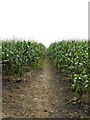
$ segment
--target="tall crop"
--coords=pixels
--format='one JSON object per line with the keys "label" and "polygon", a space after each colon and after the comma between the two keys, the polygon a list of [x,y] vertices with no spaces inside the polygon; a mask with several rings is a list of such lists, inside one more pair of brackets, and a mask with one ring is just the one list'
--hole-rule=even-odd
{"label": "tall crop", "polygon": [[53,61],[55,65],[59,71],[64,71],[67,75],[70,81],[71,89],[76,92],[75,93],[80,95],[81,98],[82,96],[82,94],[86,92],[87,92],[87,91],[90,86],[90,77],[89,73],[90,69],[90,58],[88,57],[89,55],[88,42],[86,41],[76,41],[72,40],[74,41],[63,41],[59,42],[55,43],[57,42],[51,44],[48,49],[48,54]]}
{"label": "tall crop", "polygon": [[2,42],[2,56],[3,70],[7,72],[5,73],[12,73],[19,74],[21,76],[27,69],[29,65],[31,68],[36,67],[41,64],[42,60],[44,57],[45,50],[45,46],[40,43],[37,43],[33,41],[34,42],[26,41],[28,42],[24,41],[4,41],[6,42]]}

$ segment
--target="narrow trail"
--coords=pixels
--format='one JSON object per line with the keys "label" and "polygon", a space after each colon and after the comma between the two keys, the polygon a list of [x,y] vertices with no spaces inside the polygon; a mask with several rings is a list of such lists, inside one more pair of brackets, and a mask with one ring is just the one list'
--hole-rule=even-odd
{"label": "narrow trail", "polygon": [[24,81],[20,82],[12,81],[14,82],[3,82],[3,101],[2,99],[3,107],[2,105],[3,118],[10,118],[8,117],[15,118],[62,118],[83,117],[87,117],[87,115],[80,109],[78,103],[77,105],[65,104],[70,100],[70,96],[68,92],[68,82],[64,79],[66,78],[64,74],[62,72],[59,76],[56,71],[52,65],[48,60],[49,59],[45,59],[44,61],[42,70],[39,70],[33,73],[28,72],[24,77]]}

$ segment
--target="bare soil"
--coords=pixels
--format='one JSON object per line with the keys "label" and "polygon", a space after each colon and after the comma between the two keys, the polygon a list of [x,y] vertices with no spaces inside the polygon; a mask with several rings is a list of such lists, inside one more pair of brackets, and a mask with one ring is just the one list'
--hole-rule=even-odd
{"label": "bare soil", "polygon": [[10,78],[12,79],[8,81],[6,80],[5,79],[3,74],[2,97],[3,95],[2,104],[2,117],[5,118],[89,118],[89,116],[87,113],[87,111],[83,105],[82,106],[78,103],[73,104],[71,103],[67,104],[72,98],[72,97],[69,92],[69,86],[67,78],[64,73],[62,73],[58,74],[57,71],[52,64],[53,63],[50,63],[48,59],[45,59],[41,70],[36,70],[31,72],[27,72],[24,76],[21,81],[16,79]]}

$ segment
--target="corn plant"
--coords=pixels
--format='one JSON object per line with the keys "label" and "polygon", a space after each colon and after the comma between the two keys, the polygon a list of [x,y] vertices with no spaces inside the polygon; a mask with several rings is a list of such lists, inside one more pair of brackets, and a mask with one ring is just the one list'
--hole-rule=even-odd
{"label": "corn plant", "polygon": [[73,40],[71,41],[66,41],[56,42],[51,44],[48,49],[48,54],[49,58],[53,61],[56,67],[59,71],[64,72],[66,73],[70,81],[70,85],[73,92],[74,90],[75,94],[75,95],[79,95],[81,98],[82,96],[86,91],[87,93],[87,91],[90,86],[90,73],[89,75],[90,67],[90,57],[88,57],[89,55],[88,42],[86,41],[77,41]]}
{"label": "corn plant", "polygon": [[26,70],[27,72],[27,68],[29,67],[32,68],[36,67],[41,64],[44,57],[44,53],[46,49],[45,46],[40,43],[37,43],[33,41],[32,42],[30,41],[3,41],[2,44],[2,56],[3,70],[8,74],[12,73],[19,74],[21,76]]}

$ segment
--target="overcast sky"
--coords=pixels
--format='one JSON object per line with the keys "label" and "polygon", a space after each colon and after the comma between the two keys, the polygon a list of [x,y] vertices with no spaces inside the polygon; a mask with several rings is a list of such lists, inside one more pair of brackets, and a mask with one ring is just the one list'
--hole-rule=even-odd
{"label": "overcast sky", "polygon": [[73,39],[77,38],[84,39],[88,39],[88,0],[0,0],[0,38],[11,38],[14,36],[17,38],[29,39],[33,39],[40,42],[44,43],[47,46],[52,42],[56,40],[68,39],[73,38]]}

